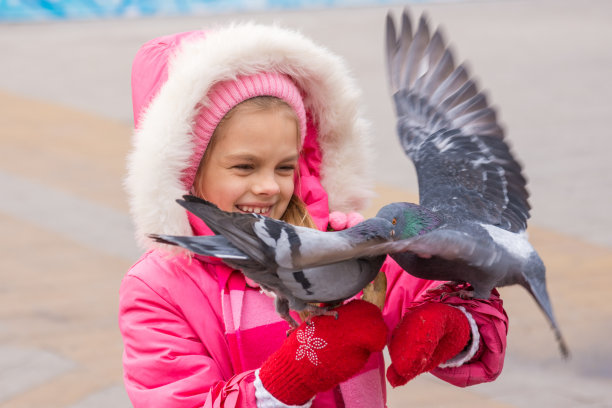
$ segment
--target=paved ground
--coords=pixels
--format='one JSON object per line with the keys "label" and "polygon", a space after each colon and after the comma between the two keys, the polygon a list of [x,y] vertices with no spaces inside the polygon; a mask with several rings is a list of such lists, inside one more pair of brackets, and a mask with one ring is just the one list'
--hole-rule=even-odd
{"label": "paved ground", "polygon": [[[226,16],[217,18],[186,18],[6,25],[0,25],[0,147],[0,248],[0,407],[130,407],[121,383],[121,342],[116,325],[117,289],[121,278],[138,253],[133,243],[125,198],[121,186],[131,127],[129,76],[131,59],[140,44],[157,35],[211,25],[217,21],[244,17]],[[608,214],[612,196],[612,165],[607,156],[612,146],[607,122],[612,115],[612,81],[608,78],[612,65],[612,4],[606,0],[561,0],[507,1],[432,4],[425,7],[434,26],[442,23],[461,60],[467,59],[501,112],[509,137],[529,176],[534,210],[530,230],[532,241],[548,265],[549,287],[560,323],[574,355],[569,362],[560,361],[553,338],[535,304],[520,288],[506,288],[502,292],[511,321],[506,369],[496,382],[465,389],[456,388],[425,375],[403,387],[390,391],[389,407],[612,407],[612,324],[612,311],[606,291],[612,284],[612,218]],[[371,209],[389,201],[415,198],[417,190],[412,169],[396,144],[382,61],[383,8],[254,14],[246,17],[262,22],[276,21],[298,28],[346,58],[363,86],[367,114],[372,120],[381,162],[377,169],[378,196]]]}

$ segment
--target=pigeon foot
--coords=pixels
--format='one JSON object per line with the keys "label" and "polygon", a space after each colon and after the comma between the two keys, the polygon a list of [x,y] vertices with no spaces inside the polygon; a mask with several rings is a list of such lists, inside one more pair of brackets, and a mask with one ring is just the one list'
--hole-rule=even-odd
{"label": "pigeon foot", "polygon": [[460,282],[452,281],[448,281],[450,282],[445,282],[433,288],[427,290],[427,293],[438,295],[440,300],[441,300],[447,297],[454,296],[460,297],[462,299],[466,300],[474,298],[474,292],[471,288],[467,289],[465,288],[457,289],[458,286],[463,286]]}
{"label": "pigeon foot", "polygon": [[287,337],[299,326],[299,325],[295,319],[288,314],[285,316],[281,316],[289,325],[290,326],[289,331],[288,329],[286,333]]}
{"label": "pigeon foot", "polygon": [[461,290],[450,292],[445,292],[441,294],[440,299],[443,299],[447,297],[456,296],[461,298],[462,299],[466,300],[473,299],[474,295],[473,291],[461,289],[463,290]]}
{"label": "pigeon foot", "polygon": [[319,303],[309,303],[303,310],[299,312],[301,318],[306,324],[310,325],[311,319],[316,316],[331,316],[338,320],[338,313],[332,309],[339,305],[335,304],[331,305]]}

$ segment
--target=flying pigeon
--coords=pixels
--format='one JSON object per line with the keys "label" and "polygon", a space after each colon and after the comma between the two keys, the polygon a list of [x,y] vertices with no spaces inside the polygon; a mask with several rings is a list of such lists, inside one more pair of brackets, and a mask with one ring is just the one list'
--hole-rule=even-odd
{"label": "flying pigeon", "polygon": [[528,241],[525,232],[530,209],[526,184],[521,167],[504,141],[504,132],[497,122],[496,114],[463,65],[455,66],[452,53],[445,45],[439,29],[431,35],[426,19],[422,16],[414,33],[408,12],[403,10],[401,31],[397,33],[392,14],[387,15],[386,36],[387,68],[397,115],[397,129],[402,148],[414,164],[418,179],[420,204],[443,220],[437,228],[408,242],[395,242],[389,250],[390,255],[401,267],[414,276],[426,279],[469,283],[474,290],[460,295],[487,299],[494,287],[519,284],[531,294],[550,322],[563,357],[568,357],[569,352],[554,316],[545,282],[545,265]]}
{"label": "flying pigeon", "polygon": [[[428,210],[417,205],[408,203],[393,203],[382,208],[377,217],[371,218],[343,231],[322,231],[293,225],[261,215],[222,211],[212,203],[194,196],[185,196],[178,203],[205,222],[216,235],[187,237],[151,234],[150,237],[159,242],[183,247],[197,254],[221,258],[229,266],[242,270],[245,275],[256,282],[265,290],[274,294],[277,312],[294,328],[298,326],[288,310],[309,311],[312,315],[334,313],[330,309],[358,293],[376,277],[386,257],[387,250],[385,244],[400,239],[405,239],[427,233],[440,224],[440,219]],[[402,230],[396,230],[396,226],[401,226]]]}

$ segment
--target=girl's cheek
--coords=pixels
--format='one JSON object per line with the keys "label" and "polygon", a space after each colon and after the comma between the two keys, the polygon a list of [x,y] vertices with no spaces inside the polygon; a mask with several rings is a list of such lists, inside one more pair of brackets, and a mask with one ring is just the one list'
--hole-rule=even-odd
{"label": "girl's cheek", "polygon": [[283,177],[281,182],[284,187],[285,185],[285,188],[290,188],[292,191],[295,187],[296,183],[296,179],[293,174],[289,176],[285,176]]}

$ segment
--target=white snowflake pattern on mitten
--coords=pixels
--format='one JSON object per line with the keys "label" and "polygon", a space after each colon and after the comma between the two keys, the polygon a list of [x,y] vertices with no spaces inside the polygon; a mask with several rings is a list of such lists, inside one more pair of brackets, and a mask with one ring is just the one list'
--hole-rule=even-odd
{"label": "white snowflake pattern on mitten", "polygon": [[305,326],[304,330],[300,330],[296,333],[297,339],[301,344],[296,351],[296,360],[300,360],[306,356],[313,365],[319,365],[319,359],[316,350],[321,349],[327,346],[327,342],[323,339],[315,336],[315,325],[313,321],[310,324]]}

